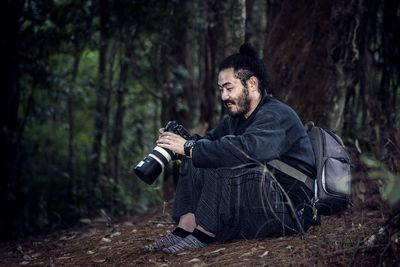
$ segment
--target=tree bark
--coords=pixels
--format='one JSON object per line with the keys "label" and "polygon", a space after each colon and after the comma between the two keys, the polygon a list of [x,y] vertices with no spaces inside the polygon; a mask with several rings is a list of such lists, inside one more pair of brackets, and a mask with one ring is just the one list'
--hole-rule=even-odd
{"label": "tree bark", "polygon": [[69,181],[70,199],[71,203],[75,203],[76,201],[75,197],[77,188],[76,180],[77,180],[75,169],[76,169],[75,149],[75,135],[76,131],[75,124],[75,118],[74,114],[75,110],[75,106],[74,87],[76,83],[79,66],[80,58],[80,52],[76,48],[72,68],[71,79],[71,83],[69,91],[67,93],[66,105],[67,109],[67,119],[69,127],[68,136],[68,162],[67,166],[69,175]]}
{"label": "tree bark", "polygon": [[347,92],[349,88],[353,88],[356,82],[356,65],[359,55],[356,44],[361,11],[359,10],[358,1],[329,1],[319,2],[307,0],[293,1],[286,0],[282,2],[279,12],[269,26],[265,48],[264,57],[270,76],[270,88],[275,95],[289,104],[298,112],[304,121],[313,121],[320,125],[328,127],[340,133],[343,126],[343,114]]}
{"label": "tree bark", "polygon": [[91,160],[91,182],[90,187],[87,191],[91,193],[92,204],[91,202],[91,207],[97,207],[102,196],[101,195],[100,180],[101,170],[102,142],[105,129],[105,112],[106,100],[108,92],[107,91],[106,80],[107,71],[106,73],[108,42],[108,0],[100,0],[100,29],[99,52],[98,83],[96,101],[96,107],[94,115],[94,136]]}
{"label": "tree bark", "polygon": [[249,43],[254,47],[260,57],[263,54],[265,38],[262,37],[266,35],[266,22],[267,24],[266,2],[264,1],[246,0],[246,24],[245,41]]}
{"label": "tree bark", "polygon": [[226,32],[224,57],[234,53],[238,52],[240,45],[244,42],[245,38],[246,14],[246,0],[233,0],[229,1],[225,1],[226,6],[225,9],[227,13],[224,17],[224,23],[225,27],[224,31]]}
{"label": "tree bark", "polygon": [[214,124],[216,110],[215,109],[216,105],[215,104],[216,94],[213,85],[215,80],[216,64],[216,56],[217,50],[217,35],[215,27],[215,17],[218,17],[214,10],[218,10],[218,8],[214,8],[208,1],[204,1],[205,20],[208,21],[207,26],[204,32],[204,36],[202,42],[202,59],[200,63],[201,68],[200,71],[200,80],[203,83],[201,87],[202,94],[200,108],[200,116],[199,121],[201,130],[200,134],[203,134],[207,129],[211,128]]}
{"label": "tree bark", "polygon": [[[358,65],[359,83],[355,89],[348,97],[348,103],[346,109],[347,114],[345,128],[346,134],[352,137],[360,140],[364,140],[364,150],[372,151],[375,156],[379,159],[386,159],[392,157],[388,152],[388,148],[397,138],[399,125],[399,112],[397,111],[400,104],[398,96],[400,88],[400,74],[399,70],[400,54],[398,47],[400,47],[400,34],[396,26],[400,20],[400,3],[394,0],[378,1],[369,0],[360,2],[363,12],[360,22],[358,43],[360,60]],[[396,164],[392,164],[394,169],[397,169]]]}
{"label": "tree bark", "polygon": [[203,47],[202,51],[203,55],[203,60],[201,72],[202,79],[204,82],[202,88],[203,95],[200,110],[200,123],[203,133],[208,129],[213,128],[218,120],[222,116],[224,109],[221,104],[218,109],[219,98],[216,91],[218,64],[229,55],[238,52],[240,45],[245,41],[246,11],[246,0],[231,0],[229,1],[204,1],[204,15],[207,22],[207,26],[204,32]]}
{"label": "tree bark", "polygon": [[[190,130],[196,115],[193,109],[198,105],[195,97],[196,93],[194,89],[194,72],[196,55],[193,50],[194,48],[193,24],[192,15],[197,11],[195,3],[188,1],[182,1],[179,3],[169,3],[168,6],[171,15],[166,20],[166,25],[171,25],[171,28],[165,27],[163,33],[163,39],[169,41],[161,43],[160,50],[160,66],[159,79],[163,86],[162,91],[161,108],[161,125],[164,126],[167,121],[173,120],[177,121]],[[163,189],[164,199],[168,200],[173,198],[178,176],[173,175],[178,167],[174,165],[168,165],[164,171],[164,182]],[[182,37],[177,40],[176,36]],[[183,6],[184,12],[181,11]]]}
{"label": "tree bark", "polygon": [[19,176],[17,170],[17,152],[20,140],[21,132],[18,116],[18,110],[20,97],[19,74],[19,46],[20,42],[19,31],[19,20],[22,15],[23,5],[23,1],[1,1],[0,6],[0,33],[1,37],[0,48],[0,71],[2,87],[0,101],[0,171],[1,175],[0,182],[0,213],[2,218],[0,221],[0,239],[5,238],[11,238],[15,232],[15,221],[21,214],[19,213],[21,202],[21,187],[19,183]]}

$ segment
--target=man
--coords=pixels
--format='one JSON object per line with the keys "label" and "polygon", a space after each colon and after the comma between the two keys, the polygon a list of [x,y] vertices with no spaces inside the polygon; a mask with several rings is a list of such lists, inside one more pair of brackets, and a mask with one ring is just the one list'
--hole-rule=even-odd
{"label": "man", "polygon": [[228,57],[219,65],[218,86],[221,97],[229,115],[224,118],[216,128],[197,140],[187,140],[171,132],[161,132],[157,145],[184,156],[174,202],[173,218],[178,224],[177,229],[158,240],[144,247],[148,250],[160,249],[169,253],[179,253],[188,249],[200,248],[217,240],[223,241],[238,238],[260,238],[270,236],[281,236],[306,231],[311,223],[312,212],[309,204],[313,193],[302,183],[272,168],[267,167],[266,163],[274,159],[278,159],[294,167],[311,178],[315,177],[314,156],[311,145],[305,130],[298,116],[291,108],[272,97],[267,91],[267,81],[265,68],[263,62],[249,45],[243,44],[239,52]]}

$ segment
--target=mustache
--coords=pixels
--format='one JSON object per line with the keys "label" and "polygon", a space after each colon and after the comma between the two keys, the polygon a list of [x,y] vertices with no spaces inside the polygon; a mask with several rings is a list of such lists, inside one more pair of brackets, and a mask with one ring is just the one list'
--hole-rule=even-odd
{"label": "mustache", "polygon": [[235,102],[231,100],[227,100],[222,102],[225,104],[223,105],[227,106],[229,104],[233,104],[234,106]]}

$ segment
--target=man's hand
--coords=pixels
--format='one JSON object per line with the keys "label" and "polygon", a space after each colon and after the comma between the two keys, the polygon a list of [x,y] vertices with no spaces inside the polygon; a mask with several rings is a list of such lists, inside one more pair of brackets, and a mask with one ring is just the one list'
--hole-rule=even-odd
{"label": "man's hand", "polygon": [[174,133],[170,132],[164,132],[163,129],[160,129],[160,134],[159,138],[156,142],[157,145],[163,148],[169,149],[170,150],[178,154],[183,155],[184,155],[184,145],[187,140],[180,136]]}

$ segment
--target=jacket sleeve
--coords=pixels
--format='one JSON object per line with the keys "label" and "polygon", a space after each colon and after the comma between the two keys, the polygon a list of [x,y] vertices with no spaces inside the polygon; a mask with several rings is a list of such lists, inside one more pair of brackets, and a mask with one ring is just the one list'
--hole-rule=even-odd
{"label": "jacket sleeve", "polygon": [[280,124],[276,114],[265,113],[255,119],[242,135],[226,135],[218,139],[202,139],[197,142],[193,150],[193,162],[194,166],[201,168],[233,167],[243,164],[257,161],[261,162],[265,162],[280,156],[289,145],[284,143],[287,141],[285,130]]}
{"label": "jacket sleeve", "polygon": [[213,141],[218,139],[222,137],[228,133],[228,121],[229,119],[226,115],[215,128],[205,134],[203,137],[197,139],[205,139]]}

